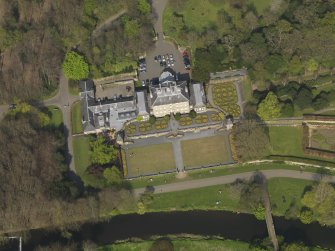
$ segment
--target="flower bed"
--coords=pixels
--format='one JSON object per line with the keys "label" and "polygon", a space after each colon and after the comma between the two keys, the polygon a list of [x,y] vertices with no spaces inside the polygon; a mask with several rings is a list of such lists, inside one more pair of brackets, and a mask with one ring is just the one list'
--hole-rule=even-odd
{"label": "flower bed", "polygon": [[214,104],[218,106],[222,109],[227,113],[236,117],[240,115],[240,108],[237,104],[238,99],[237,97],[237,93],[235,87],[233,83],[226,83],[224,84],[217,84],[212,87],[213,99]]}

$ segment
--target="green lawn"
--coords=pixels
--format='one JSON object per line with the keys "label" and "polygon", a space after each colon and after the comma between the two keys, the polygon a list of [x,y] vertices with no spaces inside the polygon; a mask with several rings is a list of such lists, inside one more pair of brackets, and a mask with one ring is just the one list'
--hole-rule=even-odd
{"label": "green lawn", "polygon": [[286,214],[291,207],[294,208],[296,212],[299,212],[301,208],[300,200],[304,192],[304,190],[314,183],[311,181],[302,180],[289,178],[273,178],[268,181],[268,187],[274,216],[275,215],[282,216]]}
{"label": "green lawn", "polygon": [[174,211],[193,210],[197,209],[208,210],[221,210],[236,211],[239,202],[239,198],[233,197],[230,192],[229,185],[219,185],[217,186],[212,186],[203,188],[187,190],[183,191],[159,194],[155,194],[153,202],[149,205],[147,211]]}
{"label": "green lawn", "polygon": [[[210,251],[246,251],[250,250],[249,248],[249,244],[245,242],[229,240],[225,240],[213,239],[208,240],[200,239],[201,237],[197,239],[192,239],[188,237],[184,239],[183,238],[172,240],[173,245],[175,251],[201,251],[205,250]],[[103,247],[99,248],[98,251],[148,251],[154,241],[141,241],[139,242],[129,242],[110,245]]]}
{"label": "green lawn", "polygon": [[57,127],[61,125],[63,121],[62,112],[59,108],[60,107],[54,106],[48,106],[48,110],[51,115],[51,121],[50,121],[53,126]]}
{"label": "green lawn", "polygon": [[302,141],[303,134],[302,133],[302,127],[300,126],[296,127],[286,126],[269,126],[269,131],[270,141],[272,148],[272,154],[275,155],[299,156],[303,156]]}
{"label": "green lawn", "polygon": [[182,153],[183,155],[184,166],[189,167],[203,166],[204,165],[221,163],[229,161],[230,159],[228,155],[227,149],[224,138],[226,136],[213,136],[199,139],[182,141],[181,142]]}
{"label": "green lawn", "polygon": [[76,102],[71,108],[71,114],[72,130],[72,134],[76,134],[84,132],[83,131],[82,122],[82,118],[81,111],[80,102]]}
{"label": "green lawn", "polygon": [[141,147],[128,148],[127,159],[128,175],[132,176],[136,176],[144,174],[150,174],[173,169],[175,168],[175,163],[173,151],[171,143],[165,143],[167,144],[152,145]]}
{"label": "green lawn", "polygon": [[87,167],[91,165],[90,155],[90,151],[91,152],[89,143],[90,141],[90,137],[88,136],[76,136],[78,137],[73,137],[74,159],[76,171],[77,173],[81,178],[86,186],[90,186],[100,188],[105,186],[103,185],[105,185],[103,181],[98,179],[93,176],[86,173],[86,171]]}

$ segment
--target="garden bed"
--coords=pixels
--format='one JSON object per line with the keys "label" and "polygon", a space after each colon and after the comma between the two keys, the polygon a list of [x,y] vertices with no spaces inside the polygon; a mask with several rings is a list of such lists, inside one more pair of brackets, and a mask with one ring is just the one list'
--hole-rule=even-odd
{"label": "garden bed", "polygon": [[208,123],[208,115],[206,114],[198,114],[195,119],[195,123],[197,124],[201,124]]}
{"label": "garden bed", "polygon": [[193,122],[192,118],[191,118],[187,116],[182,116],[179,121],[178,120],[180,126],[188,126],[193,124]]}
{"label": "garden bed", "polygon": [[231,116],[238,117],[240,114],[240,108],[237,104],[238,101],[237,94],[235,87],[233,83],[223,83],[219,84],[214,84],[212,87],[213,100],[214,104],[221,108],[223,110],[228,114],[233,115]]}

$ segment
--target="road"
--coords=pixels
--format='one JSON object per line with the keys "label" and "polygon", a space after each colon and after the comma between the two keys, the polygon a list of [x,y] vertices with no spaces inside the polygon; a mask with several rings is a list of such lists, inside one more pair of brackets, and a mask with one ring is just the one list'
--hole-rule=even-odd
{"label": "road", "polygon": [[185,68],[182,55],[174,43],[171,42],[164,38],[163,29],[163,12],[168,0],[153,0],[152,5],[153,13],[155,17],[153,25],[155,31],[158,36],[158,40],[156,41],[154,45],[146,54],[147,72],[143,73],[140,73],[139,78],[140,80],[153,79],[159,77],[162,72],[164,68],[159,65],[159,63],[154,61],[154,57],[160,55],[172,54],[175,61],[175,65],[170,67],[177,73],[183,75],[189,73]]}
{"label": "road", "polygon": [[74,96],[69,94],[68,85],[68,81],[62,72],[60,74],[59,90],[57,94],[53,97],[49,99],[42,102],[42,106],[47,106],[54,105],[60,108],[62,112],[63,118],[64,127],[64,131],[67,142],[68,156],[66,156],[67,162],[71,171],[75,172],[73,148],[72,126],[71,123],[71,107],[74,102],[79,101],[79,96]]}
{"label": "road", "polygon": [[[211,178],[199,179],[168,184],[162,185],[154,186],[154,193],[156,194],[180,191],[218,185],[233,183],[237,179],[249,179],[255,175],[255,172],[247,172],[243,173],[229,175],[221,176]],[[277,177],[286,178],[291,178],[316,181],[321,180],[321,179],[328,182],[335,183],[335,176],[323,176],[319,174],[308,172],[290,170],[280,169],[276,169],[274,170],[263,170],[262,173],[266,179],[277,178]],[[134,195],[138,196],[144,192],[146,188],[139,188],[133,190]]]}

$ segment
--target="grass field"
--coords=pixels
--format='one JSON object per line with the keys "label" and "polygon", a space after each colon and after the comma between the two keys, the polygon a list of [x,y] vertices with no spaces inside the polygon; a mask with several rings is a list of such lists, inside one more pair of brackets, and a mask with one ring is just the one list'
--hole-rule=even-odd
{"label": "grass field", "polygon": [[228,155],[227,148],[224,140],[224,136],[214,136],[210,137],[192,140],[181,141],[181,145],[182,151],[183,156],[184,166],[189,167],[203,166],[205,165],[221,163],[229,161],[231,159]]}
{"label": "grass field", "polygon": [[128,151],[127,162],[128,170],[128,174],[132,176],[136,176],[144,174],[150,174],[173,169],[175,168],[175,163],[172,145],[173,144],[167,143],[165,144],[153,145],[141,147],[131,148]]}
{"label": "grass field", "polygon": [[48,110],[51,115],[51,119],[50,123],[55,126],[57,127],[61,125],[63,121],[62,115],[62,111],[58,108],[60,107],[54,106],[48,106]]}
{"label": "grass field", "polygon": [[283,126],[277,127],[279,126],[270,126],[269,129],[270,142],[272,147],[272,154],[275,155],[299,156],[303,156],[302,141],[302,127],[297,127]]}
{"label": "grass field", "polygon": [[296,179],[286,178],[273,178],[268,181],[268,186],[273,213],[280,216],[285,215],[288,210],[293,206],[298,213],[301,208],[300,200],[303,194],[304,194],[304,190],[313,184],[313,181],[308,181]]}
{"label": "grass field", "polygon": [[[184,239],[178,239],[172,240],[173,245],[175,251],[184,251],[188,250],[199,251],[205,250],[212,251],[246,251],[250,250],[249,247],[249,243],[239,241],[231,240],[218,240],[212,239],[208,240],[200,239],[201,237],[198,239],[192,239],[188,237]],[[99,248],[98,251],[145,251],[149,250],[151,246],[154,241],[143,241],[139,242],[130,242],[110,245],[103,247]]]}
{"label": "grass field", "polygon": [[87,173],[86,172],[87,167],[91,165],[90,154],[90,147],[89,143],[90,139],[88,136],[80,136],[76,137],[73,137],[74,159],[75,166],[77,174],[80,176],[86,186],[90,186],[100,188],[104,187],[104,182]]}
{"label": "grass field", "polygon": [[220,185],[216,186],[212,186],[203,188],[187,190],[183,191],[159,194],[154,195],[154,200],[148,207],[147,211],[174,211],[193,210],[197,209],[208,210],[221,210],[236,211],[238,207],[239,200],[240,199],[232,196],[229,190],[229,185]]}
{"label": "grass field", "polygon": [[71,115],[72,129],[72,133],[75,134],[81,133],[83,132],[82,121],[81,111],[80,102],[76,102],[71,108]]}

